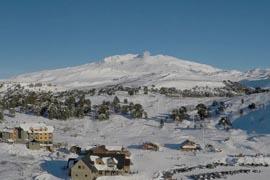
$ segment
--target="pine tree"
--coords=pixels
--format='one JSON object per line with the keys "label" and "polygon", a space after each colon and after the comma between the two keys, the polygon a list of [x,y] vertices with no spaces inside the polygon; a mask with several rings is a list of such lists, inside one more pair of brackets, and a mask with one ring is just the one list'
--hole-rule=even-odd
{"label": "pine tree", "polygon": [[225,128],[223,129],[228,129],[232,127],[232,124],[228,117],[222,117],[219,121],[218,125],[221,125]]}
{"label": "pine tree", "polygon": [[83,108],[84,114],[88,114],[91,113],[91,101],[88,99],[86,99],[84,103]]}
{"label": "pine tree", "polygon": [[206,106],[207,105],[201,104],[199,104],[196,106],[197,112],[201,120],[205,119],[206,117],[207,119],[209,112],[208,114],[208,110]]}
{"label": "pine tree", "polygon": [[116,105],[120,103],[120,101],[118,97],[116,95],[113,100],[113,105]]}
{"label": "pine tree", "polygon": [[1,122],[4,118],[3,110],[1,108],[0,110],[0,120]]}
{"label": "pine tree", "polygon": [[144,86],[144,90],[143,88],[144,94],[148,94],[148,87],[146,86]]}
{"label": "pine tree", "polygon": [[121,113],[125,115],[127,115],[129,111],[129,106],[128,105],[125,105],[121,106]]}
{"label": "pine tree", "polygon": [[103,104],[99,106],[97,112],[97,118],[100,120],[105,120],[109,119],[109,109],[108,105],[104,104]]}
{"label": "pine tree", "polygon": [[128,94],[131,96],[135,94],[135,91],[133,89],[129,89],[131,90],[128,90]]}
{"label": "pine tree", "polygon": [[148,119],[148,115],[146,111],[144,111],[143,114],[144,118],[147,119]]}
{"label": "pine tree", "polygon": [[128,104],[128,101],[125,97],[124,102],[124,104]]}

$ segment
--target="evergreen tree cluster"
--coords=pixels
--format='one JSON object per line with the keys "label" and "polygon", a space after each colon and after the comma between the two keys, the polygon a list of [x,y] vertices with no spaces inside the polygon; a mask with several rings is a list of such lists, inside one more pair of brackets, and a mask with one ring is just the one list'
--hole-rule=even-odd
{"label": "evergreen tree cluster", "polygon": [[226,108],[225,103],[222,101],[215,101],[217,100],[213,101],[211,108],[215,110],[215,114],[218,115],[224,112]]}
{"label": "evergreen tree cluster", "polygon": [[135,104],[131,102],[128,105],[128,101],[126,98],[122,104],[117,96],[115,96],[112,102],[108,101],[102,101],[104,102],[100,105],[98,105],[94,106],[95,112],[95,118],[101,120],[105,120],[109,119],[109,115],[112,113],[114,113],[122,115],[127,116],[130,118],[148,118],[147,115],[147,113],[143,108],[141,104]]}
{"label": "evergreen tree cluster", "polygon": [[185,119],[189,119],[189,115],[187,113],[187,108],[184,106],[182,106],[178,109],[173,109],[171,114],[171,118],[175,121],[181,122]]}
{"label": "evergreen tree cluster", "polygon": [[153,93],[159,92],[157,93],[163,94],[167,96],[174,97],[231,97],[237,95],[237,93],[228,89],[221,87],[223,88],[211,88],[207,86],[203,87],[196,86],[190,89],[180,90],[175,88],[161,87],[160,89],[156,88],[153,88],[149,91]]}
{"label": "evergreen tree cluster", "polygon": [[110,86],[99,89],[98,94],[98,95],[102,95],[106,94],[112,96],[110,95],[115,95],[117,91],[124,91],[126,92],[131,96],[139,93],[140,88],[141,89],[140,85],[139,87],[124,87],[121,85],[113,85],[115,86]]}
{"label": "evergreen tree cluster", "polygon": [[95,111],[96,111],[95,115],[95,119],[97,119],[101,121],[106,120],[110,119],[109,118],[110,112],[109,106],[109,102],[105,102],[105,100],[101,105],[97,106],[94,106]]}
{"label": "evergreen tree cluster", "polygon": [[[9,91],[4,95],[3,100],[3,108],[8,109],[14,111],[11,109],[16,109],[23,113],[31,114],[45,117],[51,119],[56,119],[65,120],[74,117],[78,118],[82,118],[87,115],[91,114],[91,101],[85,98],[85,94],[78,91],[67,91],[58,93],[46,92],[38,92],[26,90],[22,88],[16,88],[15,90]],[[12,111],[11,114],[15,114]]]}
{"label": "evergreen tree cluster", "polygon": [[251,109],[251,110],[256,109],[256,104],[254,103],[252,103],[248,105],[248,108]]}
{"label": "evergreen tree cluster", "polygon": [[225,86],[223,87],[218,87],[214,88],[210,87],[207,86],[203,87],[196,86],[190,89],[181,90],[174,87],[163,87],[157,88],[153,85],[149,90],[149,92],[154,93],[158,93],[163,94],[167,96],[174,97],[232,97],[234,96],[248,94],[246,95],[257,93],[269,92],[269,89],[256,88],[254,89],[247,87],[243,85],[238,82],[234,82],[227,80],[229,81],[223,81],[223,82]]}

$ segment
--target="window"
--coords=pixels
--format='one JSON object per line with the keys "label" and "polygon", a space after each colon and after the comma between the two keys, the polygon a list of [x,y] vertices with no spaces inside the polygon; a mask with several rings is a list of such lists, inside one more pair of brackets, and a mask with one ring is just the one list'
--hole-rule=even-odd
{"label": "window", "polygon": [[74,175],[77,177],[78,177],[78,174]]}
{"label": "window", "polygon": [[81,166],[79,164],[78,169],[81,169]]}
{"label": "window", "polygon": [[85,174],[85,178],[86,177],[89,175]]}

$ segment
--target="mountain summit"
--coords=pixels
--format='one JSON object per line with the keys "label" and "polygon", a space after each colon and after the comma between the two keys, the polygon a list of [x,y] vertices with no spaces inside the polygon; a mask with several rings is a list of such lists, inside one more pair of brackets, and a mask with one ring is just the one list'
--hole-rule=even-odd
{"label": "mountain summit", "polygon": [[97,62],[75,67],[44,71],[20,75],[11,79],[12,81],[27,82],[45,82],[63,86],[67,88],[84,87],[93,87],[109,85],[120,84],[131,86],[144,85],[151,85],[153,84],[157,86],[174,87],[182,89],[188,89],[196,86],[223,87],[223,80],[241,80],[247,78],[254,78],[259,75],[261,77],[268,73],[269,75],[269,70],[261,71],[257,70],[244,73],[235,70],[229,71],[222,70],[211,66],[197,63],[176,58],[171,56],[161,55],[151,55],[148,51],[143,54],[133,54],[117,55],[104,58],[104,60]]}

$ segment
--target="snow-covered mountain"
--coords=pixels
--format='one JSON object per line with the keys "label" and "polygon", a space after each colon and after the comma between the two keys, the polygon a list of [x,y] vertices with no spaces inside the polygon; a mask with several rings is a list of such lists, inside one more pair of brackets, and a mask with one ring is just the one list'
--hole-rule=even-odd
{"label": "snow-covered mountain", "polygon": [[269,77],[270,73],[270,70],[258,70],[258,69],[244,73],[235,70],[227,71],[216,68],[211,66],[183,60],[174,57],[163,55],[158,55],[152,56],[148,53],[144,53],[143,55],[133,54],[119,55],[108,57],[101,61],[80,66],[75,67],[44,71],[20,75],[10,79],[13,81],[22,82],[44,82],[59,85],[67,88],[95,86],[101,86],[117,84],[130,85],[130,86],[137,85],[151,85],[153,84],[159,87],[163,86],[166,87],[175,87],[181,89],[188,89],[196,86],[223,87],[223,80],[231,80],[235,81],[242,80],[247,78],[252,79]]}

